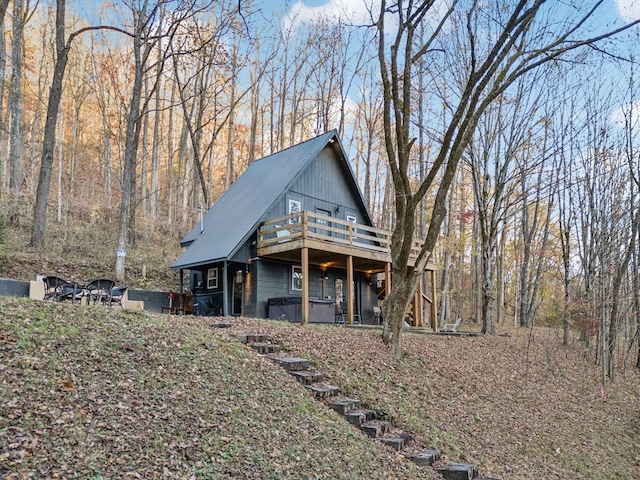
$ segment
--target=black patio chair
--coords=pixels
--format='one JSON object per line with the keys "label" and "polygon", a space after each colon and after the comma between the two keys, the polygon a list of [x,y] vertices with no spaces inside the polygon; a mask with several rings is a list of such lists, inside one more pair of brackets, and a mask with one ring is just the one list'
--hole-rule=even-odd
{"label": "black patio chair", "polygon": [[101,278],[90,281],[85,288],[85,296],[87,299],[87,304],[109,304],[110,302],[111,292],[115,285],[115,281],[105,278]]}
{"label": "black patio chair", "polygon": [[126,286],[123,286],[111,289],[109,298],[107,302],[109,306],[113,306],[115,304],[120,305],[121,308],[123,308],[123,301],[126,295],[128,287]]}
{"label": "black patio chair", "polygon": [[74,303],[82,298],[85,290],[75,282],[71,282],[56,276],[48,276],[44,278],[45,288],[45,293],[44,300],[59,301],[70,300]]}
{"label": "black patio chair", "polygon": [[[336,302],[335,323],[348,323],[348,309],[344,306],[343,306],[342,302]],[[362,323],[360,313],[354,312],[353,315],[353,322],[360,324]]]}
{"label": "black patio chair", "polygon": [[67,281],[59,277],[55,276],[48,276],[44,278],[45,290],[44,300],[57,301],[60,294],[62,290],[62,286],[68,283]]}

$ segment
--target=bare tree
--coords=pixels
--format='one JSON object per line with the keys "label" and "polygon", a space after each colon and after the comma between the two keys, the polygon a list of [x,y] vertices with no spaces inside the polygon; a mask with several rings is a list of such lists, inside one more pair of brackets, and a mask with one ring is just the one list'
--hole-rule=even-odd
{"label": "bare tree", "polygon": [[[580,40],[579,35],[602,3],[598,1],[587,10],[570,17],[559,8],[549,16],[545,0],[521,1],[514,4],[498,2],[454,1],[446,13],[435,15],[435,6],[441,4],[433,0],[387,2],[382,0],[376,22],[378,34],[378,54],[384,93],[384,131],[386,149],[395,191],[395,224],[392,235],[391,255],[393,264],[391,293],[384,302],[383,309],[387,325],[383,335],[385,343],[391,347],[396,358],[402,355],[401,335],[404,316],[433,252],[446,212],[446,199],[460,160],[471,139],[479,119],[489,105],[520,77],[546,63],[557,59],[571,51],[615,34],[639,22],[590,38]],[[468,58],[460,71],[464,78],[460,89],[447,105],[449,112],[429,169],[423,181],[414,187],[409,177],[408,169],[415,137],[411,129],[414,108],[412,97],[412,80],[417,60],[426,55],[444,65],[443,69],[455,67],[442,61],[450,47],[443,41],[446,33],[445,24],[465,36],[457,50]],[[424,243],[416,259],[410,263],[411,248],[415,235],[417,211],[423,197],[435,187],[436,191],[432,214]],[[431,18],[432,23],[425,42],[416,43],[416,34],[420,25]],[[437,189],[434,183],[438,175],[441,179]],[[479,34],[490,30],[491,35]]]}

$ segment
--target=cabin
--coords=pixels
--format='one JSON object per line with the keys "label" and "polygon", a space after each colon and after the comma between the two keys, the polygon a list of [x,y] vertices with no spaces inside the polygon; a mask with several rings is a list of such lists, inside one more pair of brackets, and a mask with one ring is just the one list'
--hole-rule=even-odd
{"label": "cabin", "polygon": [[[391,257],[390,252],[391,232],[375,227],[337,133],[333,130],[254,162],[218,200],[183,239],[180,245],[186,249],[172,265],[172,269],[179,270],[181,280],[185,270],[189,272],[189,289],[196,297],[196,313],[203,315],[243,316],[320,323],[336,322],[374,324],[380,321],[378,304],[390,290]],[[413,325],[422,325],[423,300],[431,304],[431,323],[435,326],[435,270],[431,268],[431,297],[418,291],[409,319]],[[415,248],[417,253],[421,243],[416,239]]]}

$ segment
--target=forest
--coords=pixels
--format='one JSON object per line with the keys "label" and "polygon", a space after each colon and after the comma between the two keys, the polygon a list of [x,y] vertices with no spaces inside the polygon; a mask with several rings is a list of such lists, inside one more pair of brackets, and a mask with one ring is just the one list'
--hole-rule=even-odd
{"label": "forest", "polygon": [[[640,178],[637,47],[640,33],[634,19],[612,2],[475,1],[369,2],[332,1],[322,6],[242,0],[128,0],[109,2],[0,0],[0,196],[4,224],[29,230],[28,248],[43,252],[57,240],[51,232],[63,230],[65,241],[74,245],[84,229],[101,230],[115,277],[125,279],[128,256],[118,254],[134,247],[155,249],[154,238],[163,237],[163,255],[176,258],[181,237],[197,222],[199,208],[208,209],[251,162],[334,128],[338,130],[372,216],[379,227],[394,229],[394,234],[433,238],[434,249],[424,254],[438,264],[438,323],[478,322],[486,333],[496,333],[505,322],[517,326],[548,325],[562,329],[566,343],[575,330],[601,361],[604,379],[629,363],[640,368],[640,245]],[[470,121],[452,129],[460,114]]]}

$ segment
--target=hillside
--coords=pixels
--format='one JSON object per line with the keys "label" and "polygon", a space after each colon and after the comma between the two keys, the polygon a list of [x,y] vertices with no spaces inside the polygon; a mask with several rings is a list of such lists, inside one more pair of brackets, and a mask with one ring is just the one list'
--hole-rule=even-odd
{"label": "hillside", "polygon": [[411,334],[405,336],[406,357],[399,363],[394,362],[374,331],[325,326],[304,326],[250,319],[224,319],[234,326],[230,329],[210,328],[211,318],[176,317],[0,298],[0,477],[5,478],[121,478],[125,476],[149,478],[436,478],[430,469],[421,470],[356,430],[307,392],[271,362],[229,338],[230,332],[268,332],[288,353],[310,358],[347,395],[359,397],[366,406],[385,415],[426,445],[439,448],[449,459],[479,463],[482,474],[507,479],[632,479],[640,476],[639,418],[640,376],[632,369],[620,374],[618,381],[606,389],[606,400],[599,395],[598,370],[577,341],[568,350],[560,345],[555,331],[540,329],[510,331],[508,336],[466,338]]}

